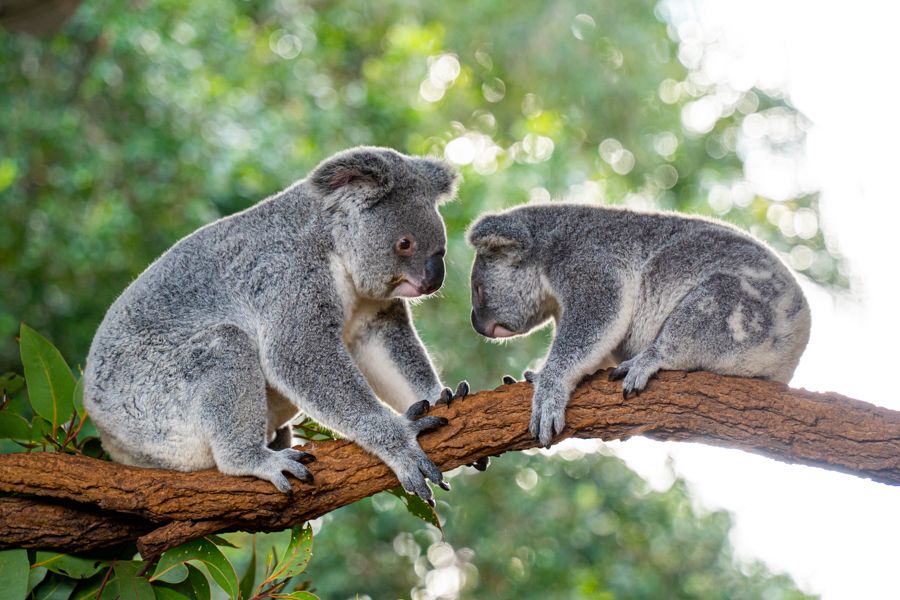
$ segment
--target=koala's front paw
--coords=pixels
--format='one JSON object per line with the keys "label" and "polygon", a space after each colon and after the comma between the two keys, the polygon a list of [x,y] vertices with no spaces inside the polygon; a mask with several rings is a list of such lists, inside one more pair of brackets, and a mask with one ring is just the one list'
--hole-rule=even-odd
{"label": "koala's front paw", "polygon": [[269,453],[264,461],[254,474],[260,478],[268,480],[280,491],[289,494],[292,490],[290,483],[283,473],[287,472],[305,483],[313,483],[313,477],[311,473],[301,462],[311,462],[315,460],[314,456],[308,453],[296,450],[292,448],[287,448]]}
{"label": "koala's front paw", "polygon": [[455,392],[449,387],[444,387],[436,404],[445,404],[449,406],[453,400],[464,399],[469,393],[470,389],[467,381],[463,380],[458,385]]}
{"label": "koala's front paw", "polygon": [[533,396],[531,420],[529,427],[530,432],[544,447],[549,447],[553,437],[562,432],[565,426],[565,409],[570,395],[559,387],[542,385],[536,388]]}
{"label": "koala's front paw", "polygon": [[[428,401],[424,400],[410,406],[405,415],[412,434],[411,442],[402,454],[393,456],[388,464],[396,474],[401,485],[407,492],[416,494],[432,506],[436,506],[432,491],[427,484],[426,477],[446,491],[451,487],[443,478],[441,471],[428,457],[415,439],[420,434],[447,425],[448,421],[445,417],[423,416],[430,407]],[[466,393],[469,387],[466,383]]]}

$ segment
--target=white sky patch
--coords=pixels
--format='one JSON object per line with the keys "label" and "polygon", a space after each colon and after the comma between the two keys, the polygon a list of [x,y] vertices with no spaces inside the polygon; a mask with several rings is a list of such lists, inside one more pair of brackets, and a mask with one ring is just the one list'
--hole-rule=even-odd
{"label": "white sky patch", "polygon": [[[813,284],[803,284],[812,308],[812,338],[791,384],[796,387],[835,392],[900,411],[900,396],[890,378],[897,368],[900,319],[896,235],[900,222],[900,171],[897,167],[900,126],[895,109],[900,87],[896,73],[900,42],[895,30],[900,7],[894,3],[865,0],[849,3],[824,3],[811,0],[701,0],[673,3],[679,34],[693,42],[719,39],[718,54],[707,66],[705,76],[729,82],[736,89],[781,87],[810,121],[805,155],[780,164],[748,163],[748,174],[757,190],[778,194],[795,186],[821,189],[821,224],[805,212],[784,226],[802,237],[816,225],[835,237],[851,268],[852,293],[834,297]],[[670,484],[669,458],[703,504],[733,511],[737,522],[731,538],[741,556],[761,559],[776,571],[788,572],[807,591],[821,594],[827,600],[900,598],[900,489],[820,469],[782,464],[756,455],[695,444],[660,443],[638,438],[610,446],[653,485],[663,488]],[[701,130],[708,125],[703,113],[685,115],[686,124]],[[688,44],[684,60],[697,60],[694,45]],[[808,259],[800,250],[796,261]]]}

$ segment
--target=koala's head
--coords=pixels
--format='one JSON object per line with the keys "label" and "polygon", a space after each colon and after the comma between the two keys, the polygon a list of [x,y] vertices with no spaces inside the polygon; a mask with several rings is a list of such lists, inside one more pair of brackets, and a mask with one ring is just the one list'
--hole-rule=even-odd
{"label": "koala's head", "polygon": [[489,338],[504,338],[528,333],[553,315],[555,303],[544,281],[533,235],[520,212],[514,210],[503,213],[486,215],[477,220],[470,228],[467,236],[476,253],[471,276],[472,309],[471,320],[476,331]]}
{"label": "koala's head", "polygon": [[440,160],[406,156],[388,148],[358,147],[334,155],[319,165],[309,177],[309,182],[325,209],[334,216],[335,248],[346,263],[358,292],[367,297],[381,299],[396,297],[412,298],[433,293],[441,287],[444,277],[443,257],[446,250],[445,228],[437,207],[455,194],[457,173]]}

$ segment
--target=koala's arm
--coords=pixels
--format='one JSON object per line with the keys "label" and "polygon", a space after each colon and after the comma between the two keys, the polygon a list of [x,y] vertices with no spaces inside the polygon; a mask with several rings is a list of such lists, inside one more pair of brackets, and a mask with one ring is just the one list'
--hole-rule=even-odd
{"label": "koala's arm", "polygon": [[443,387],[427,353],[413,326],[408,308],[403,300],[394,300],[385,308],[376,313],[369,321],[353,355],[369,383],[381,399],[400,412],[404,412],[413,404],[424,399],[433,405],[440,399]]}
{"label": "koala's arm", "polygon": [[[584,288],[570,287],[558,295],[563,312],[556,325],[555,337],[541,371],[533,376],[534,390],[530,431],[546,447],[554,436],[561,432],[565,424],[565,409],[572,391],[581,379],[594,371],[622,340],[630,321],[630,302],[625,296],[625,288],[619,278],[609,273],[602,273],[591,277],[590,285]],[[583,269],[580,276],[582,280],[589,271]]]}
{"label": "koala's arm", "polygon": [[416,439],[421,432],[441,425],[447,421],[433,416],[412,420],[422,412],[411,410],[407,417],[396,414],[377,399],[342,342],[342,323],[339,306],[335,305],[332,311],[323,310],[317,315],[298,314],[297,308],[305,303],[281,301],[266,314],[265,322],[279,324],[265,329],[260,338],[264,370],[270,384],[310,417],[352,440],[385,462],[395,473],[404,489],[417,494],[427,501],[433,501],[432,493],[425,481],[425,477],[445,487],[440,471],[424,453]]}

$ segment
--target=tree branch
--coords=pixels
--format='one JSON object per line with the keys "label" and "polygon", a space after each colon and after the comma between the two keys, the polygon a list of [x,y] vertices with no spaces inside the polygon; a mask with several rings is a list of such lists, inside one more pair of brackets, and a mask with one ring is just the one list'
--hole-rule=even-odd
{"label": "tree branch", "polygon": [[[76,552],[137,539],[142,554],[148,558],[195,537],[228,530],[273,531],[310,519],[397,485],[397,480],[384,464],[348,441],[313,443],[317,461],[309,466],[315,477],[314,486],[293,481],[294,492],[291,498],[277,493],[266,481],[225,476],[213,470],[187,473],[130,467],[72,455],[45,453],[0,455],[0,492],[29,495],[0,501],[0,547],[52,548]],[[839,471],[893,485],[900,485],[900,413],[831,393],[822,394],[789,388],[778,383],[704,373],[664,372],[651,382],[644,394],[623,401],[619,384],[606,381],[606,371],[584,380],[575,392],[567,410],[567,428],[555,441],[570,437],[612,440],[641,435],[660,440],[692,441],[749,451],[779,460]],[[530,415],[531,385],[518,383],[479,393],[451,405],[434,408],[431,413],[448,417],[449,425],[421,437],[424,450],[445,471],[484,457],[538,446],[526,431]]]}

